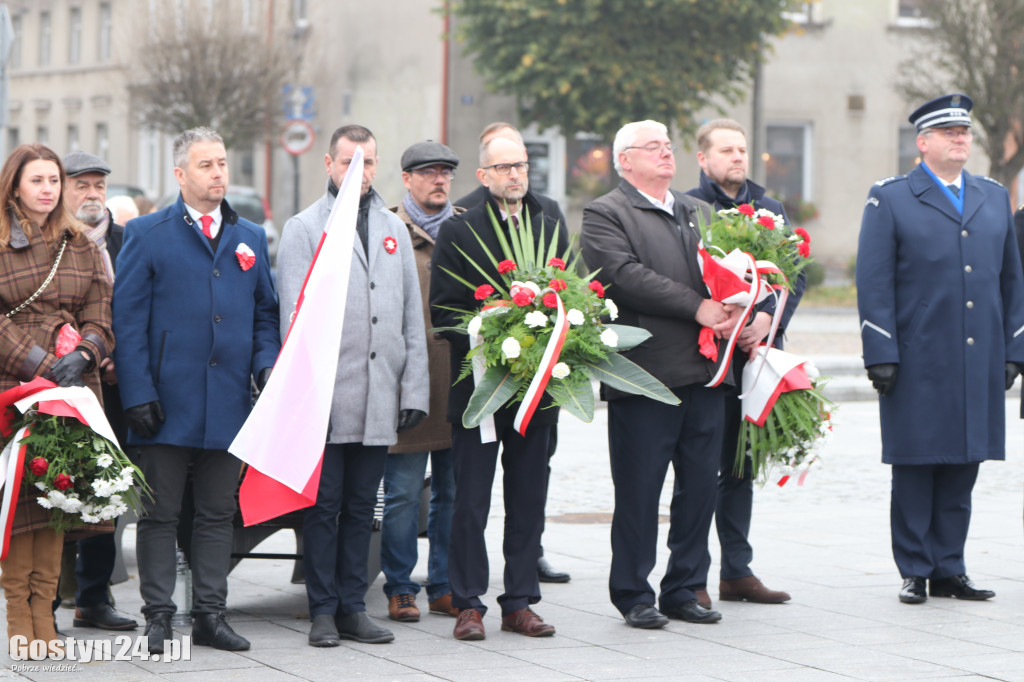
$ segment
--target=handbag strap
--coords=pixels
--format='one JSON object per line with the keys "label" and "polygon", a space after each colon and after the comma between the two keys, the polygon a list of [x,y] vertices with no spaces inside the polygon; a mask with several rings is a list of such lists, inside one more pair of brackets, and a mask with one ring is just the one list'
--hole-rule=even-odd
{"label": "handbag strap", "polygon": [[66,233],[52,267],[46,278],[42,284],[30,297],[17,307],[6,314],[6,318],[11,318],[28,306],[41,295],[53,279],[60,263],[68,241],[69,237]]}

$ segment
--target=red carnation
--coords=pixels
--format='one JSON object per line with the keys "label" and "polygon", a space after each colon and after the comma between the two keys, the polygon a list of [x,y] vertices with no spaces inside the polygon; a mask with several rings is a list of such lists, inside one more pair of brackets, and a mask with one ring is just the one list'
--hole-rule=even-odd
{"label": "red carnation", "polygon": [[605,295],[605,288],[600,282],[596,280],[592,280],[588,285],[590,289],[596,293],[598,297],[603,298]]}
{"label": "red carnation", "polygon": [[516,293],[512,295],[512,302],[521,307],[531,304],[536,295],[529,289],[524,287],[517,290]]}
{"label": "red carnation", "polygon": [[809,244],[811,240],[808,232],[803,228],[798,227],[794,229],[794,233],[802,238],[805,242]]}
{"label": "red carnation", "polygon": [[510,260],[504,260],[498,263],[498,272],[501,274],[506,274],[513,271],[517,269],[516,263]]}
{"label": "red carnation", "polygon": [[549,283],[549,287],[555,291],[559,291],[567,289],[567,283],[562,279],[552,279]]}
{"label": "red carnation", "polygon": [[548,307],[553,308],[557,307],[557,298],[556,294],[552,293],[548,293],[543,297],[542,302],[544,306]]}
{"label": "red carnation", "polygon": [[755,214],[755,209],[749,204],[742,204],[737,207],[738,212],[749,217],[753,217]]}
{"label": "red carnation", "polygon": [[491,296],[495,291],[493,287],[489,284],[485,284],[478,287],[475,292],[474,296],[476,300],[484,300]]}
{"label": "red carnation", "polygon": [[805,241],[798,244],[798,251],[801,256],[805,258],[810,258],[810,247],[808,242]]}
{"label": "red carnation", "polygon": [[566,267],[564,260],[557,258],[551,258],[548,263],[548,265],[564,271]]}
{"label": "red carnation", "polygon": [[37,476],[43,476],[47,471],[49,466],[48,461],[41,457],[36,457],[30,461],[28,465],[31,473]]}
{"label": "red carnation", "polygon": [[758,218],[757,222],[764,227],[768,229],[775,229],[775,222],[772,217],[763,215]]}
{"label": "red carnation", "polygon": [[57,490],[65,490],[69,489],[74,485],[71,477],[64,473],[59,473],[54,480],[54,485]]}

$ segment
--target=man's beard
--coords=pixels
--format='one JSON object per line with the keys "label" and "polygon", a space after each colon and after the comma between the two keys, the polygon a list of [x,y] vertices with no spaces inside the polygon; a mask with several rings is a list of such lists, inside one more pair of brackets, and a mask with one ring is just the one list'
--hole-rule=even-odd
{"label": "man's beard", "polygon": [[[93,227],[97,226],[103,221],[106,216],[105,206],[98,202],[87,202],[78,208],[76,215],[77,219]],[[94,210],[87,210],[91,206]]]}

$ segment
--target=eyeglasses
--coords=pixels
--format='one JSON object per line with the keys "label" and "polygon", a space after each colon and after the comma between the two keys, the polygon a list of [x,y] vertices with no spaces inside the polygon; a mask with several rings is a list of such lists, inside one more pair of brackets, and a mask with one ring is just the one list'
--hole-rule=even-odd
{"label": "eyeglasses", "polygon": [[441,169],[428,167],[428,168],[415,169],[411,172],[434,181],[439,177],[444,180],[451,180],[455,175],[455,171],[450,168],[443,168]]}
{"label": "eyeglasses", "polygon": [[674,146],[670,143],[652,143],[644,146],[627,146],[621,151],[626,151],[634,149],[642,150],[651,153],[656,153],[664,150],[670,153],[674,153]]}
{"label": "eyeglasses", "polygon": [[949,141],[954,141],[961,137],[967,140],[972,139],[973,135],[972,131],[969,129],[958,130],[951,128],[941,128],[937,129],[933,128],[928,133],[939,133]]}
{"label": "eyeglasses", "polygon": [[528,171],[529,167],[529,162],[519,162],[510,164],[508,163],[496,164],[483,167],[483,170],[493,169],[498,175],[509,175],[512,169],[516,170],[518,174],[522,174]]}

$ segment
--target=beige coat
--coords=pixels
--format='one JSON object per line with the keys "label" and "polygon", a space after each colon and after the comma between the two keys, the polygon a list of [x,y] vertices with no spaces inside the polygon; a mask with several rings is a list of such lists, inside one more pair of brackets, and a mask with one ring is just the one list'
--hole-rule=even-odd
{"label": "beige coat", "polygon": [[[414,250],[421,293],[427,340],[428,363],[430,379],[430,403],[429,416],[414,428],[398,434],[398,443],[389,449],[389,453],[417,453],[445,449],[451,447],[451,426],[445,419],[449,388],[448,384],[450,355],[447,341],[430,331],[432,326],[428,302],[430,287],[431,260],[434,248],[434,239],[425,231],[413,223],[403,205],[399,204],[390,208],[407,226]],[[461,213],[465,210],[455,206],[454,213]]]}

